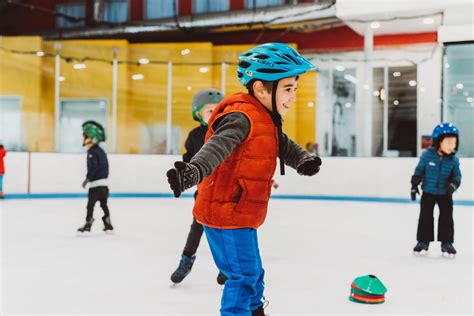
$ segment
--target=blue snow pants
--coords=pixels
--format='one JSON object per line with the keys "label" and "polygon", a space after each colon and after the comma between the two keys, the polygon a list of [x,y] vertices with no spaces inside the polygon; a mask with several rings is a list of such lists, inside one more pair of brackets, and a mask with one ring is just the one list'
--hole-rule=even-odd
{"label": "blue snow pants", "polygon": [[251,316],[252,312],[262,306],[264,301],[264,272],[258,246],[257,230],[252,228],[232,229],[217,229],[203,226],[213,257],[218,269],[228,277],[224,287],[221,303],[220,316]]}

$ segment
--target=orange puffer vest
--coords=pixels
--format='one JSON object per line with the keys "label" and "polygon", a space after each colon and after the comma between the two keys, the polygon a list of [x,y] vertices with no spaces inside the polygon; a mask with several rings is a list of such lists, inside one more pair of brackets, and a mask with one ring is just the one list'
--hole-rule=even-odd
{"label": "orange puffer vest", "polygon": [[270,114],[257,99],[247,94],[237,94],[223,100],[214,110],[209,122],[209,127],[206,137],[206,142],[213,134],[212,125],[216,120],[225,115],[234,112],[240,112],[246,115],[250,122],[250,131],[245,141],[237,146],[226,160],[218,166],[210,176],[204,179],[198,187],[199,193],[193,210],[193,214],[197,221],[206,226],[223,229],[244,228],[256,228],[263,224],[266,216],[268,203],[270,196],[272,179],[275,171],[278,152],[278,139],[277,132]]}

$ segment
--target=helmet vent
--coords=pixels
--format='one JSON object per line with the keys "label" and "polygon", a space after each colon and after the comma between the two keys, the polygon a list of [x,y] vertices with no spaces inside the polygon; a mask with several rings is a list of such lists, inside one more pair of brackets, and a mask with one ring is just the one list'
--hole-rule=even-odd
{"label": "helmet vent", "polygon": [[266,55],[261,54],[256,56],[253,58],[262,59],[268,59],[269,57],[270,56]]}
{"label": "helmet vent", "polygon": [[244,69],[248,68],[251,64],[245,61],[240,61],[239,63],[239,67],[244,68]]}
{"label": "helmet vent", "polygon": [[285,56],[291,59],[294,63],[299,65],[301,63],[298,61],[290,55],[286,54],[284,54]]}
{"label": "helmet vent", "polygon": [[283,73],[287,71],[280,69],[275,69],[263,68],[261,69],[257,69],[257,72],[264,73]]}

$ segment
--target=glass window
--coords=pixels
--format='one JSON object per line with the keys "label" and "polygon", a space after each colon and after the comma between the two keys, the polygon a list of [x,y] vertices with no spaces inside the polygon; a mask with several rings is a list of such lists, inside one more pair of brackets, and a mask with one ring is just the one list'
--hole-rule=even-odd
{"label": "glass window", "polygon": [[56,24],[57,28],[69,28],[81,26],[85,25],[84,17],[85,18],[85,4],[61,4],[56,6],[56,12],[69,16],[83,19],[79,21],[74,21],[61,16],[57,17]]}
{"label": "glass window", "polygon": [[[175,13],[178,13],[179,4],[179,0],[146,0],[145,17],[147,19],[157,19],[173,17]],[[176,4],[176,8],[172,7],[175,2]]]}
{"label": "glass window", "polygon": [[444,81],[444,98],[445,116],[442,120],[451,122],[459,128],[460,133],[459,156],[468,157],[474,157],[474,66],[474,44],[457,44],[447,46],[445,50]]}
{"label": "glass window", "polygon": [[66,152],[70,153],[83,152],[82,141],[83,143],[82,130],[82,124],[86,121],[93,120],[101,124],[106,131],[107,138],[109,137],[107,130],[107,101],[98,99],[63,99],[60,104],[59,129],[59,152]]}
{"label": "glass window", "polygon": [[318,73],[318,97],[317,102],[318,106],[317,117],[318,123],[317,127],[318,135],[318,150],[321,155],[336,156],[356,156],[356,70],[352,68],[346,69],[340,67],[337,69],[323,70]]}
{"label": "glass window", "polygon": [[332,112],[332,143],[331,156],[356,156],[356,151],[355,135],[356,133],[356,105],[355,84],[352,78],[355,78],[356,69],[345,69],[342,71],[334,71],[333,76],[333,89]]}
{"label": "glass window", "polygon": [[120,23],[128,21],[128,0],[110,0],[105,2],[104,13],[104,20],[107,22],[111,22]]}
{"label": "glass window", "polygon": [[[377,156],[392,156],[415,157],[417,152],[417,85],[416,66],[405,67],[374,68],[373,103],[373,138],[374,154]],[[387,87],[389,91],[385,91],[385,71],[388,79]],[[386,124],[387,132],[383,131]],[[385,97],[387,100],[385,109]]]}
{"label": "glass window", "polygon": [[194,0],[193,3],[193,12],[198,14],[200,13],[217,12],[228,11],[229,9],[229,1],[227,0]]}
{"label": "glass window", "polygon": [[284,0],[247,0],[245,1],[246,5],[246,8],[250,9],[257,8],[267,7],[283,5],[284,4]]}
{"label": "glass window", "polygon": [[22,135],[21,112],[21,97],[0,97],[0,143],[9,151],[23,151]]}

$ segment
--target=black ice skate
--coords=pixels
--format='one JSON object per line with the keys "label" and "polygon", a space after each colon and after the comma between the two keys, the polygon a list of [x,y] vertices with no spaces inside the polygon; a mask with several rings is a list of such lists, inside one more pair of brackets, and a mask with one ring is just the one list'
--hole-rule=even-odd
{"label": "black ice skate", "polygon": [[90,232],[92,224],[93,224],[94,220],[94,218],[92,218],[88,221],[86,221],[85,225],[79,228],[78,231],[83,233],[84,232]]}
{"label": "black ice skate", "polygon": [[110,217],[105,217],[106,216],[102,217],[102,218],[104,225],[103,231],[107,232],[108,231],[113,231],[114,228],[111,223]]}
{"label": "black ice skate", "polygon": [[429,243],[423,242],[418,241],[418,242],[414,248],[413,251],[414,255],[426,255],[429,247]]}
{"label": "black ice skate", "polygon": [[442,243],[441,247],[442,255],[446,257],[454,258],[457,252],[452,243]]}
{"label": "black ice skate", "polygon": [[228,278],[228,277],[221,272],[220,271],[217,277],[217,283],[220,285],[224,285]]}
{"label": "black ice skate", "polygon": [[265,302],[257,309],[252,311],[252,316],[267,316],[270,314],[265,314],[264,309],[268,306],[269,302],[270,301],[265,300]]}
{"label": "black ice skate", "polygon": [[171,275],[171,281],[176,284],[181,282],[191,271],[193,264],[195,260],[196,256],[188,257],[190,256],[182,255],[179,265],[175,272]]}

